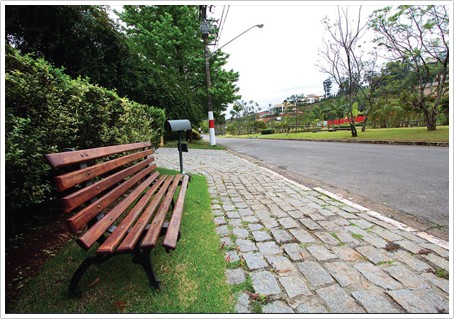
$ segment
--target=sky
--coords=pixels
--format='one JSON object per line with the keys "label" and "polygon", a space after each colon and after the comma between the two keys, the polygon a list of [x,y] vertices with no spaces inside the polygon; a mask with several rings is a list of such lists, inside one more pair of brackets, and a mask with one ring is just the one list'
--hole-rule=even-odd
{"label": "sky", "polygon": [[[329,77],[326,73],[322,73],[316,65],[321,59],[318,54],[318,50],[322,47],[322,40],[325,29],[321,22],[325,16],[329,16],[333,20],[337,14],[337,3],[329,2],[315,2],[295,1],[291,2],[256,2],[251,5],[244,5],[239,2],[232,2],[229,7],[228,14],[222,31],[220,35],[219,48],[252,26],[259,24],[264,24],[263,28],[254,27],[221,49],[230,55],[226,69],[238,71],[240,75],[237,85],[240,89],[239,93],[245,101],[253,100],[259,104],[262,109],[268,109],[269,104],[275,105],[281,103],[288,97],[294,94],[311,94],[324,95],[323,82]],[[385,6],[372,3],[372,5],[364,4],[362,8],[362,15],[365,22],[372,11]],[[210,15],[219,20],[224,7],[224,16],[228,5],[215,4],[214,12]],[[352,4],[349,10],[352,16],[356,16],[359,8],[359,2]]]}

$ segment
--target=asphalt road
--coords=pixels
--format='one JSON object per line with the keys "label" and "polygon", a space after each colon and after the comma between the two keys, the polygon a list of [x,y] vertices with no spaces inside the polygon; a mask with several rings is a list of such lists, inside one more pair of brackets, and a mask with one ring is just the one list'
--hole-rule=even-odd
{"label": "asphalt road", "polygon": [[449,151],[447,147],[369,144],[321,142],[250,139],[217,138],[217,143],[239,153],[260,160],[261,164],[302,183],[309,187],[321,187],[351,199],[364,206],[380,212],[413,226],[421,228],[447,239],[449,223]]}

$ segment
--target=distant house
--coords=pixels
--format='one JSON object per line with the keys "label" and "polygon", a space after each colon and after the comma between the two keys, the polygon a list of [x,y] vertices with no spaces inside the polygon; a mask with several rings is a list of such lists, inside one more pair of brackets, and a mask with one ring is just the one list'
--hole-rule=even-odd
{"label": "distant house", "polygon": [[305,96],[304,102],[308,104],[310,104],[318,102],[322,100],[323,98],[323,96],[321,96],[314,94],[307,94],[309,95]]}

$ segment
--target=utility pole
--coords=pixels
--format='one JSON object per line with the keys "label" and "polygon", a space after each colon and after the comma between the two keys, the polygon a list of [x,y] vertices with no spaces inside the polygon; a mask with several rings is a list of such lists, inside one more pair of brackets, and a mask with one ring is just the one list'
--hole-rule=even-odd
{"label": "utility pole", "polygon": [[210,33],[211,28],[207,19],[207,5],[200,5],[201,22],[201,26],[202,38],[204,41],[205,66],[206,84],[207,97],[208,111],[208,121],[209,125],[210,145],[216,145],[215,131],[215,127],[213,109],[212,97],[210,92],[211,84],[210,57],[210,53],[208,47],[208,37]]}

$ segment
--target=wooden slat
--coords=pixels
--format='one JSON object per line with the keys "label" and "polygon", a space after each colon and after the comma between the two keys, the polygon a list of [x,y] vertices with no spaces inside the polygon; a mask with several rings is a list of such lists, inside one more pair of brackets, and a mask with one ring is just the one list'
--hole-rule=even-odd
{"label": "wooden slat", "polygon": [[84,162],[106,156],[112,155],[118,153],[134,150],[151,146],[151,142],[140,142],[136,143],[114,146],[110,146],[76,151],[68,152],[64,152],[49,154],[44,155],[47,161],[48,161],[52,168],[58,168],[63,167],[67,165],[79,163]]}
{"label": "wooden slat", "polygon": [[172,177],[168,175],[166,180],[159,191],[153,199],[140,218],[132,228],[126,237],[118,247],[117,250],[119,252],[128,252],[132,250],[137,243],[146,227],[156,210],[169,187],[172,181]]}
{"label": "wooden slat", "polygon": [[128,208],[144,191],[156,178],[155,174],[154,174],[148,178],[137,187],[125,198],[93,226],[90,227],[77,241],[82,247],[86,249],[90,248],[107,229],[116,221],[119,216],[123,214]]}
{"label": "wooden slat", "polygon": [[152,186],[134,207],[112,233],[97,250],[97,254],[104,254],[113,253],[115,249],[120,243],[123,238],[124,238],[128,231],[140,215],[145,207],[157,190],[162,184],[166,178],[166,176],[161,176]]}
{"label": "wooden slat", "polygon": [[173,250],[175,249],[178,237],[183,209],[187,186],[188,186],[189,176],[185,175],[183,178],[182,184],[178,196],[177,201],[175,205],[171,219],[163,242],[163,246],[168,250],[170,249]]}
{"label": "wooden slat", "polygon": [[114,169],[121,166],[134,161],[141,158],[152,154],[154,152],[151,150],[145,150],[145,151],[133,153],[116,159],[84,168],[61,175],[55,177],[57,187],[58,191],[63,191],[71,187],[89,180]]}
{"label": "wooden slat", "polygon": [[[63,211],[67,213],[71,211],[82,204],[95,197],[99,194],[105,191],[117,183],[121,181],[127,177],[134,174],[145,167],[150,164],[154,160],[151,158],[143,161],[135,165],[114,174],[108,177],[82,189],[73,193],[62,198]],[[156,164],[151,165],[152,170],[156,169]]]}
{"label": "wooden slat", "polygon": [[168,191],[155,216],[141,244],[141,248],[151,248],[155,247],[164,221],[177,187],[181,178],[181,175],[176,175],[171,186],[170,186]]}
{"label": "wooden slat", "polygon": [[[88,222],[98,214],[102,212],[105,208],[118,198],[119,196],[123,194],[141,179],[151,172],[153,171],[153,167],[148,167],[143,170],[126,181],[103,196],[74,215],[67,219],[68,224],[73,232],[76,232]],[[154,173],[153,176],[158,177]]]}

